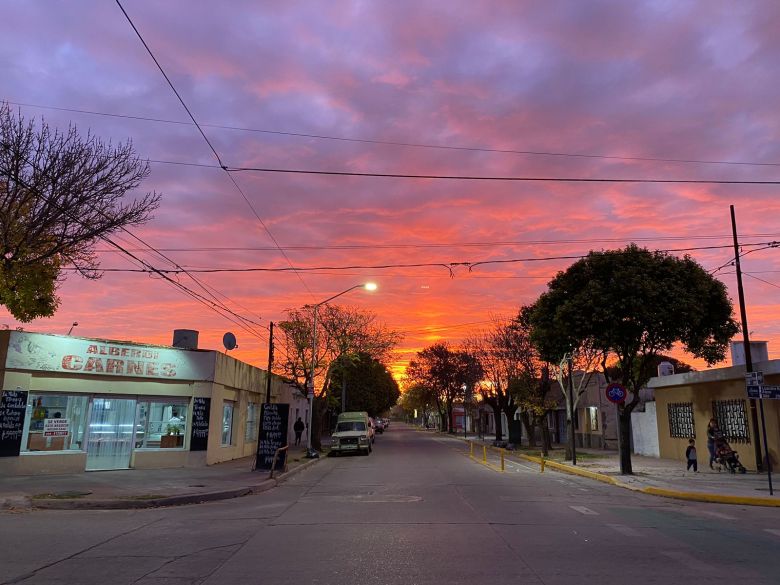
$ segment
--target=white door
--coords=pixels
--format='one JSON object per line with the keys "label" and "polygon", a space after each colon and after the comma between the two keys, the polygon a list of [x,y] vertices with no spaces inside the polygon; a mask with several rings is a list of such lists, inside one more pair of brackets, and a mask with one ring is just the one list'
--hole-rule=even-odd
{"label": "white door", "polygon": [[130,465],[130,460],[134,443],[136,407],[136,399],[105,397],[95,397],[92,402],[89,419],[89,429],[87,443],[87,459],[86,470],[128,469]]}

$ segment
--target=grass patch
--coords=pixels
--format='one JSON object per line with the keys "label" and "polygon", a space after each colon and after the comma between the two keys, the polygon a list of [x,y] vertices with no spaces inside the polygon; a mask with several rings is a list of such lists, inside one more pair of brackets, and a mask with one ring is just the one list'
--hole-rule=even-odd
{"label": "grass patch", "polygon": [[42,500],[47,499],[52,499],[56,500],[65,499],[75,499],[82,498],[91,494],[93,492],[77,492],[50,493],[37,494],[32,496],[32,499]]}

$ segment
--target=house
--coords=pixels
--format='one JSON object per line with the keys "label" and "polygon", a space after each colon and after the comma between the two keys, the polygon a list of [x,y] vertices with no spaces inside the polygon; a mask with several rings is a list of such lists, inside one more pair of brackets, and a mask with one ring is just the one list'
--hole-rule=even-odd
{"label": "house", "polygon": [[[752,400],[747,396],[744,364],[728,367],[656,377],[651,379],[648,386],[654,389],[656,402],[658,439],[660,457],[684,461],[689,439],[696,438],[700,462],[707,456],[706,445],[706,429],[710,418],[715,418],[727,441],[738,452],[740,460],[748,469],[757,470],[757,461],[764,461],[761,427],[761,407],[763,406],[768,449],[773,467],[778,464],[780,452],[780,401],[768,399],[762,400]],[[762,372],[766,385],[780,385],[780,360],[766,360],[754,363],[753,370]]]}

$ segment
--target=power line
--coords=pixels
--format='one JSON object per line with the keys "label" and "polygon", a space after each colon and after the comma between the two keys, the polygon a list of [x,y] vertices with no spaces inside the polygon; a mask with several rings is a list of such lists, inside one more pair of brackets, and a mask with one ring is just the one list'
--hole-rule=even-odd
{"label": "power line", "polygon": [[780,185],[780,180],[745,180],[685,179],[624,178],[615,178],[601,177],[597,178],[581,177],[539,177],[525,176],[451,175],[396,173],[362,172],[296,169],[290,169],[266,167],[229,167],[228,172],[252,172],[346,177],[411,179],[446,180],[477,181],[530,182],[600,183],[639,184],[707,184],[730,185]]}
{"label": "power line", "polygon": [[[122,5],[120,0],[115,0],[117,4],[139,39],[170,87],[205,141],[213,153],[220,167],[227,172],[228,168],[223,162],[217,151],[212,144],[177,90],[155,56],[131,18]],[[240,194],[247,204],[256,218],[287,262],[292,268],[292,263],[273,235],[233,176],[228,171],[228,176],[231,182]],[[312,297],[313,294],[300,275],[297,275],[300,281]]]}
{"label": "power line", "polygon": [[[424,263],[393,263],[377,265],[318,266],[314,267],[293,266],[289,267],[253,267],[231,268],[190,268],[188,272],[199,273],[240,273],[263,272],[284,272],[337,271],[361,269],[377,269],[439,267],[448,271],[450,276],[454,276],[454,268],[465,267],[470,271],[478,266],[493,264],[500,264],[562,260],[576,260],[587,257],[586,252],[581,254],[517,258],[500,260],[436,262]],[[731,248],[731,245],[719,245],[678,248],[673,248],[653,250],[662,253],[673,253],[725,249]],[[749,251],[744,254],[780,246],[780,242],[759,242],[750,244],[743,244],[743,247],[756,246],[760,247]],[[105,272],[148,272],[143,269],[99,269]],[[178,274],[186,271],[180,267],[176,269],[159,269],[162,273],[171,274]]]}
{"label": "power line", "polygon": [[[351,244],[324,246],[306,245],[290,245],[281,247],[288,251],[332,250],[417,249],[427,249],[514,246],[577,244],[616,243],[668,241],[713,240],[732,238],[730,234],[718,235],[663,236],[649,237],[597,238],[537,240],[522,240],[471,242],[432,243],[422,244]],[[192,247],[158,248],[158,250],[166,252],[211,252],[278,251],[278,248],[270,246],[250,246],[242,247],[232,246],[212,247]],[[746,238],[761,237],[778,237],[780,233],[765,233],[763,234],[745,234],[741,236]],[[110,249],[99,249],[95,252],[116,252]]]}
{"label": "power line", "polygon": [[[312,139],[364,144],[368,144],[442,150],[554,157],[615,160],[642,162],[659,162],[693,164],[706,164],[779,167],[780,163],[744,161],[650,157],[608,155],[600,154],[576,153],[536,150],[505,149],[485,147],[441,145],[406,141],[392,141],[317,134],[300,132],[274,130],[218,124],[200,123],[201,127]],[[6,100],[7,103],[18,106],[126,119],[180,125],[193,125],[190,122],[143,116],[112,113],[90,110],[35,104]],[[167,161],[158,161],[173,164]]]}

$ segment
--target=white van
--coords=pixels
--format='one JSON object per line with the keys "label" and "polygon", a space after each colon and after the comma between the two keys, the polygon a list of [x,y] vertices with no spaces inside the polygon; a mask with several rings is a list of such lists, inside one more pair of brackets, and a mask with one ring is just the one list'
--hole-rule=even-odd
{"label": "white van", "polygon": [[337,420],[336,428],[332,436],[331,452],[336,453],[351,452],[359,452],[365,455],[370,454],[372,450],[373,432],[367,412],[346,412],[340,414]]}

